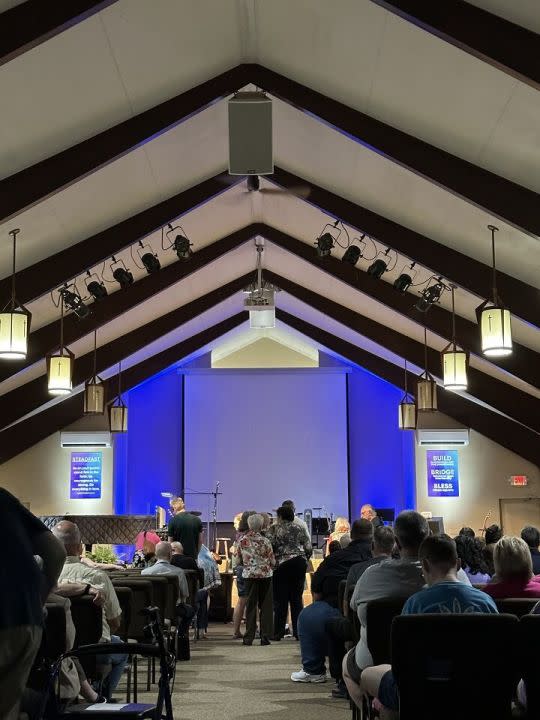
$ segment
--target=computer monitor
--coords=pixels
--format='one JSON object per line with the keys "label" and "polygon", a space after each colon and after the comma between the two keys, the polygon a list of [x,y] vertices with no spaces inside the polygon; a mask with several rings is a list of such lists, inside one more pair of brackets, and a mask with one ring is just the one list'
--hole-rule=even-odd
{"label": "computer monitor", "polygon": [[395,508],[375,508],[376,514],[386,523],[393,523],[395,519]]}

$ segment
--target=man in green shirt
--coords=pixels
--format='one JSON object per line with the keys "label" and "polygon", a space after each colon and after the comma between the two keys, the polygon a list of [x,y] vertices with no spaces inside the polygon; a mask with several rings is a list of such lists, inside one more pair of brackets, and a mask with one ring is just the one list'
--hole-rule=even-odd
{"label": "man in green shirt", "polygon": [[175,498],[171,500],[171,505],[173,516],[169,522],[168,527],[168,538],[169,542],[177,541],[181,543],[184,549],[184,555],[197,560],[198,555],[202,542],[202,533],[203,527],[200,518],[196,517],[185,510],[184,502],[182,498]]}

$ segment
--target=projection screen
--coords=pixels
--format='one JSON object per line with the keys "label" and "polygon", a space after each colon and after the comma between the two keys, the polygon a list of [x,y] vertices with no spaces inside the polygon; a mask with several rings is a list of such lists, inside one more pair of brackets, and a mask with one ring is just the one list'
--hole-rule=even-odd
{"label": "projection screen", "polygon": [[201,493],[213,491],[219,482],[218,521],[231,521],[236,513],[245,509],[272,511],[285,499],[294,499],[298,512],[308,508],[321,507],[321,514],[348,515],[346,371],[334,368],[286,370],[189,370],[185,376],[184,403],[184,479],[186,502],[189,508],[201,510],[206,520],[214,502]]}

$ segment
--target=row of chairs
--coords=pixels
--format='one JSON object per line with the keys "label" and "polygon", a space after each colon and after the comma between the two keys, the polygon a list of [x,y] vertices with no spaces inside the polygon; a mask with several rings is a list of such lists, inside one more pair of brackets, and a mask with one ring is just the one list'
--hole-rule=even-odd
{"label": "row of chairs", "polygon": [[[515,598],[496,600],[499,615],[435,615],[401,616],[405,598],[385,598],[369,602],[366,607],[367,641],[374,665],[391,664],[406,692],[400,691],[401,718],[427,719],[462,718],[510,718],[511,699],[515,694],[518,679],[523,678],[527,687],[528,707],[527,717],[540,719],[540,692],[534,688],[540,674],[540,655],[538,651],[540,635],[540,615],[529,615],[538,600]],[[350,611],[348,616],[353,624],[356,641],[360,638],[360,626],[357,614]],[[353,720],[357,720],[362,714],[362,710],[351,704]],[[345,581],[340,587],[340,608],[345,594]],[[352,587],[346,598],[348,609],[353,591]],[[497,686],[497,692],[490,694],[493,681]],[[363,713],[369,715],[367,706]]]}
{"label": "row of chairs", "polygon": [[[141,575],[140,571],[128,570],[110,573],[110,577],[116,592],[122,612],[120,629],[116,632],[124,642],[144,642],[146,638],[145,628],[147,621],[142,612],[145,607],[158,606],[169,640],[174,638],[173,628],[176,624],[176,607],[178,600],[178,581],[175,575]],[[90,595],[71,599],[71,612],[76,631],[74,648],[99,642],[102,634],[102,611],[94,604]],[[64,652],[66,647],[65,615],[62,607],[48,605],[43,652],[48,659],[54,659]],[[111,670],[99,657],[88,656],[80,659],[88,679],[100,681]],[[138,687],[138,659],[136,655],[127,667],[127,687],[126,699],[129,703],[133,692],[133,701],[137,703]],[[198,585],[198,573],[194,571],[186,571],[190,594],[189,603],[194,603]],[[155,682],[155,659],[148,658],[146,689],[150,690],[152,682]]]}

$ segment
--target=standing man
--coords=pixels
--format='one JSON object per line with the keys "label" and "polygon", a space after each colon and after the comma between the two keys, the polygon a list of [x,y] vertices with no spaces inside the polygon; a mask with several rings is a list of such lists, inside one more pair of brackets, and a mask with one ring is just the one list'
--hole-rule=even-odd
{"label": "standing man", "polygon": [[[41,642],[43,618],[42,607],[51,589],[55,586],[65,558],[64,550],[44,524],[5,489],[0,488],[0,526],[7,544],[0,565],[0,717],[4,720],[16,720],[19,716],[19,704],[36,654]],[[43,569],[39,567],[33,555],[41,556]]]}
{"label": "standing man", "polygon": [[186,511],[184,502],[182,498],[178,497],[171,500],[171,507],[173,515],[168,525],[168,542],[178,541],[182,544],[185,555],[196,561],[202,542],[202,535],[203,527],[200,518]]}
{"label": "standing man", "polygon": [[360,515],[362,519],[369,520],[372,524],[374,529],[383,525],[384,525],[383,521],[377,514],[375,510],[371,504],[366,504],[361,507]]}

